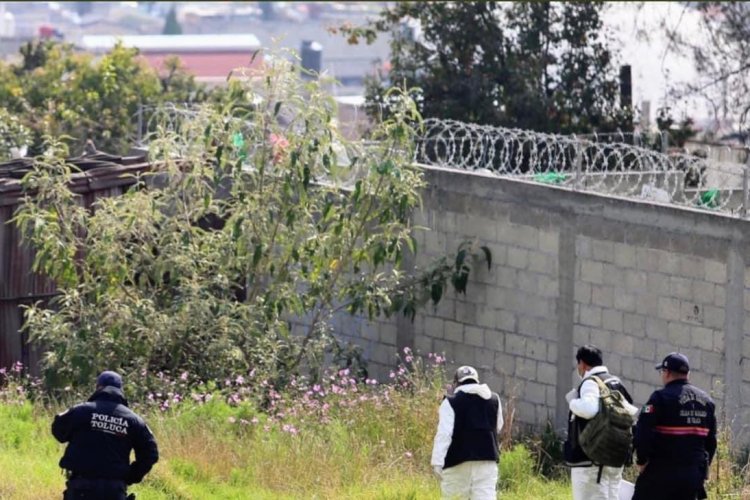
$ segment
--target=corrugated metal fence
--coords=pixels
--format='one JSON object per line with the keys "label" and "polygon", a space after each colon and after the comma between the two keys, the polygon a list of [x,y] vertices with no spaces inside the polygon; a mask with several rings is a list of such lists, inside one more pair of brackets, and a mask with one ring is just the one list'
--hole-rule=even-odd
{"label": "corrugated metal fence", "polygon": [[[43,276],[31,271],[34,255],[33,249],[21,243],[21,237],[16,226],[10,222],[23,196],[20,179],[30,169],[31,161],[25,159],[0,165],[0,367],[9,366],[20,360],[35,373],[40,353],[29,347],[26,333],[21,331],[23,320],[23,306],[38,301],[46,301],[55,295],[55,284]],[[120,157],[101,153],[69,160],[82,171],[73,175],[72,188],[80,197],[80,202],[89,208],[98,198],[120,195],[136,182],[133,175],[151,169],[143,156]]]}

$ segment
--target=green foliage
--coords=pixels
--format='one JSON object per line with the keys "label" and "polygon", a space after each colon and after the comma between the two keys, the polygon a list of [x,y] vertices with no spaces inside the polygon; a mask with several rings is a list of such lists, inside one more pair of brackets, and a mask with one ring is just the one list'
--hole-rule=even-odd
{"label": "green foliage", "polygon": [[685,117],[676,128],[675,123],[670,107],[665,106],[658,109],[656,118],[657,126],[660,131],[668,133],[669,141],[669,145],[683,148],[686,141],[692,138],[698,133],[693,127],[694,123],[693,118]]}
{"label": "green foliage", "polygon": [[518,486],[520,482],[525,481],[527,477],[535,472],[535,460],[532,454],[525,445],[520,444],[513,448],[502,453],[499,468],[500,483],[501,489],[510,489]]}
{"label": "green foliage", "polygon": [[400,266],[406,252],[416,251],[410,219],[412,209],[419,205],[423,173],[411,163],[415,130],[408,124],[420,122],[415,103],[399,92],[401,106],[373,132],[373,146],[346,143],[334,126],[335,103],[316,81],[301,81],[295,67],[279,59],[262,73],[241,80],[243,100],[222,107],[207,105],[175,128],[162,127],[149,144],[155,171],[122,197],[98,199],[93,211],[82,208],[68,186],[72,171],[62,158],[60,143],[51,141],[23,182],[28,193],[14,220],[36,252],[34,269],[55,279],[61,293],[48,308],[37,303],[26,310],[26,325],[31,339],[49,349],[43,360],[47,382],[53,386],[88,384],[102,367],[116,368],[136,378],[159,372],[190,372],[197,381],[221,380],[229,374],[256,370],[275,380],[284,380],[303,366],[314,369],[326,364],[325,352],[348,356],[330,334],[330,319],[338,310],[373,316],[400,312],[412,313],[436,282],[443,287],[453,274],[455,288],[464,293],[470,267],[469,248],[461,248],[455,264],[439,266],[426,277],[408,275]]}
{"label": "green foliage", "polygon": [[563,441],[556,432],[551,422],[548,422],[542,432],[537,435],[531,435],[526,437],[523,441],[525,445],[532,453],[535,459],[535,464],[534,471],[550,479],[558,479],[569,474],[568,468],[564,465],[563,446]]}
{"label": "green foliage", "polygon": [[[442,392],[440,385],[446,381],[439,365],[429,369],[417,358],[403,380],[400,374],[393,384],[369,385],[369,390],[336,395],[339,405],[326,396],[333,408],[326,420],[311,418],[309,412],[291,412],[301,402],[305,407],[310,401],[303,387],[290,401],[282,420],[271,426],[264,411],[249,404],[235,405],[219,398],[200,403],[189,397],[178,407],[163,412],[154,407],[136,409],[145,417],[160,444],[161,460],[141,484],[131,487],[139,499],[285,499],[308,498],[335,499],[438,498],[439,484],[432,476],[429,460]],[[17,391],[18,375],[11,375],[0,388],[0,418],[4,427],[0,437],[0,468],[4,473],[0,489],[2,499],[55,498],[64,487],[64,477],[56,464],[63,449],[50,435],[49,424],[60,405],[48,406],[24,398],[25,391]],[[539,444],[546,449],[554,439],[550,427],[540,436],[528,436],[520,442],[509,443],[501,452],[499,466],[500,498],[511,500],[546,499],[559,500],[570,499],[569,468],[563,468],[564,474],[540,475]],[[730,434],[725,426],[719,432],[719,445],[706,487],[710,498],[744,498],[748,495],[746,460],[739,461],[730,452]],[[284,422],[299,423],[302,418],[309,418],[301,432],[284,431]],[[628,479],[634,479],[635,466],[625,470]],[[553,454],[550,458],[560,467],[559,457]],[[332,383],[343,387],[341,378]],[[256,422],[250,415],[261,417]]]}
{"label": "green foliage", "polygon": [[17,116],[10,113],[4,108],[0,108],[0,158],[10,158],[14,156],[23,156],[22,152],[30,145],[31,139],[31,132],[20,120]]}
{"label": "green foliage", "polygon": [[[90,55],[75,52],[71,45],[44,41],[30,42],[21,48],[22,59],[17,65],[0,64],[0,101],[4,104],[1,112],[15,118],[19,124],[30,132],[29,155],[36,155],[43,152],[44,136],[67,137],[66,142],[73,153],[78,154],[87,139],[92,139],[99,150],[123,154],[129,150],[136,133],[136,115],[141,104],[156,104],[174,99],[182,102],[207,99],[207,93],[174,61],[167,61],[163,79],[139,59],[137,50],[118,45],[108,53],[96,60]],[[15,140],[18,136],[12,130],[3,135],[5,142]],[[0,159],[8,159],[8,154],[0,147]]]}
{"label": "green foliage", "polygon": [[[444,380],[428,368],[416,365],[408,377],[408,387],[402,389],[401,384],[368,386],[370,390],[335,396],[342,399],[325,423],[312,419],[300,433],[285,432],[282,424],[266,427],[266,420],[243,422],[241,418],[248,408],[235,406],[217,398],[201,405],[188,398],[178,409],[163,412],[155,409],[139,408],[159,442],[161,459],[143,483],[131,488],[139,499],[285,499],[308,498],[335,499],[344,498],[372,500],[439,497],[439,485],[432,475],[429,460]],[[50,420],[57,409],[23,401],[19,404],[0,403],[0,415],[7,430],[0,438],[0,465],[5,474],[0,485],[0,496],[7,500],[57,497],[65,484],[57,463],[62,450],[49,433]],[[504,499],[521,500],[532,498],[564,499],[570,496],[570,486],[564,481],[549,481],[535,474],[533,459],[527,449],[519,445],[502,453],[499,467]],[[287,412],[283,420],[309,418],[308,414]]]}
{"label": "green foliage", "polygon": [[670,93],[671,102],[680,102],[690,97],[703,99],[716,122],[731,120],[732,126],[737,127],[741,140],[747,142],[750,123],[750,63],[750,47],[747,43],[750,32],[750,5],[745,2],[706,1],[684,4],[684,10],[695,9],[698,26],[683,31],[681,23],[674,24],[667,22],[661,23],[670,41],[666,50],[674,50],[678,55],[687,54],[692,57],[697,76],[684,83],[675,85]]}
{"label": "green foliage", "polygon": [[[397,289],[392,301],[390,310],[382,311],[387,315],[394,311],[400,311],[414,319],[417,310],[430,302],[434,305],[438,304],[444,295],[449,289],[449,284],[458,294],[466,294],[468,282],[472,267],[477,263],[484,262],[491,270],[492,260],[492,252],[487,246],[480,246],[477,240],[468,240],[461,243],[458,247],[455,257],[444,256],[436,260],[426,267],[424,271],[415,276],[412,281]],[[409,244],[415,245],[413,238]]]}
{"label": "green foliage", "polygon": [[[613,65],[613,56],[608,46],[601,18],[602,2],[516,2],[508,4],[497,2],[399,2],[384,11],[378,19],[363,27],[345,26],[339,29],[353,44],[365,39],[369,44],[382,32],[392,33],[389,81],[370,80],[367,91],[368,108],[373,116],[381,109],[387,114],[391,106],[383,94],[390,84],[421,88],[420,110],[425,116],[551,132],[572,133],[631,128],[632,111],[617,108],[617,81]],[[421,27],[421,36],[413,37],[415,23]]]}
{"label": "green foliage", "polygon": [[709,472],[709,476],[706,486],[707,492],[711,498],[727,498],[736,497],[745,498],[750,492],[748,470],[747,466],[748,460],[740,454],[733,453],[731,430],[727,424],[719,427],[717,449]]}
{"label": "green foliage", "polygon": [[169,56],[163,61],[160,76],[162,91],[157,102],[172,103],[183,103],[204,102],[211,96],[211,92],[208,91],[205,86],[196,82],[194,75],[188,73],[180,58],[176,56]]}
{"label": "green foliage", "polygon": [[168,12],[166,17],[164,26],[161,34],[170,35],[178,35],[183,33],[182,28],[177,18],[176,10],[174,5]]}

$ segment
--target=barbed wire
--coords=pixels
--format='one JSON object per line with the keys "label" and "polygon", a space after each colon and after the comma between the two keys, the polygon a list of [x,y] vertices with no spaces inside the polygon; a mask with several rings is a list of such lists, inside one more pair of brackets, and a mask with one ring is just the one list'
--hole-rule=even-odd
{"label": "barbed wire", "polygon": [[[748,203],[748,170],[744,164],[717,161],[706,157],[705,153],[665,152],[663,133],[640,134],[624,133],[576,135],[560,135],[430,118],[424,121],[423,134],[417,145],[415,159],[418,163],[466,171],[476,171],[603,194],[685,206],[746,216]],[[177,104],[169,104],[156,107],[143,107],[139,114],[140,144],[159,126],[171,131],[179,131],[185,119],[194,120],[200,112],[200,106]]]}
{"label": "barbed wire", "polygon": [[134,118],[137,123],[137,133],[136,142],[138,146],[145,146],[148,141],[159,131],[162,133],[167,132],[179,133],[187,121],[195,120],[204,108],[203,104],[183,103],[164,103],[157,106],[143,105],[139,106],[138,110]]}
{"label": "barbed wire", "polygon": [[480,171],[542,183],[562,186],[609,195],[629,197],[744,215],[747,195],[747,170],[743,164],[721,162],[686,153],[663,153],[642,147],[618,142],[598,142],[586,137],[556,135],[530,131],[465,123],[453,120],[426,119],[424,125],[424,134],[418,145],[416,159],[419,163],[463,170]]}
{"label": "barbed wire", "polygon": [[580,138],[598,143],[617,143],[626,144],[664,153],[668,152],[670,145],[670,136],[669,131],[640,131],[628,132],[620,131],[600,133],[595,132],[577,136]]}
{"label": "barbed wire", "polygon": [[[195,120],[201,116],[205,116],[205,112],[213,108],[208,103],[178,103],[168,102],[155,106],[141,105],[133,118],[137,124],[136,143],[140,146],[145,146],[149,139],[153,137],[157,132],[178,132],[183,129],[187,122]],[[224,119],[231,122],[239,129],[253,128],[253,122],[240,116],[249,109],[237,108],[233,111],[238,116],[224,115]],[[292,111],[283,106],[275,113],[275,119],[281,124],[288,124],[293,121],[294,115]],[[214,114],[220,112],[217,107],[213,107]],[[257,103],[263,102],[258,98]]]}

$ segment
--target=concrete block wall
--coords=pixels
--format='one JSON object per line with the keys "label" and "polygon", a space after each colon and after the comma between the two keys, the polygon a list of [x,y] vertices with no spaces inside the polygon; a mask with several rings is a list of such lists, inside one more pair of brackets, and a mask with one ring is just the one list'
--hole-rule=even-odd
{"label": "concrete block wall", "polygon": [[[557,303],[559,292],[558,246],[559,238],[557,230],[529,225],[511,218],[512,205],[491,207],[489,200],[471,197],[470,193],[447,193],[435,184],[426,197],[425,208],[417,217],[416,224],[433,228],[419,237],[420,246],[425,251],[418,256],[418,265],[426,265],[431,259],[455,252],[464,240],[475,240],[491,249],[493,266],[489,271],[483,261],[475,261],[466,295],[457,296],[452,290],[435,311],[426,311],[419,315],[413,326],[414,346],[421,352],[444,352],[456,364],[474,364],[492,387],[507,396],[517,398],[516,415],[524,422],[544,421],[551,417],[555,405],[557,378]],[[438,251],[433,251],[433,242],[439,242]]]}
{"label": "concrete block wall", "polygon": [[402,318],[367,323],[353,318],[342,319],[335,330],[353,341],[363,341],[365,354],[383,375],[395,365],[395,352],[407,346],[422,352],[444,352],[453,366],[473,363],[480,371],[480,375],[507,400],[513,397],[517,421],[540,427],[549,421],[562,430],[568,413],[564,395],[575,384],[574,353],[579,345],[592,342],[605,352],[605,364],[625,381],[638,404],[643,404],[660,382],[653,367],[669,351],[682,351],[691,359],[691,380],[714,395],[722,416],[742,440],[749,441],[746,430],[750,417],[750,335],[750,270],[749,223],[719,214],[598,195],[481,174],[425,167],[427,182],[423,210],[415,215],[415,223],[431,229],[418,234],[419,254],[414,266],[424,266],[435,258],[455,252],[462,240],[474,239],[493,250],[493,265],[489,272],[482,262],[475,264],[465,297],[448,291],[439,306],[422,311],[413,323]]}
{"label": "concrete block wall", "polygon": [[[367,376],[382,381],[387,381],[390,373],[397,365],[399,360],[397,354],[407,345],[397,346],[398,330],[404,319],[400,318],[377,318],[371,321],[367,318],[362,316],[354,316],[344,313],[338,313],[329,322],[339,344],[343,347],[356,347],[362,350],[363,357],[367,363]],[[311,320],[309,317],[299,318],[289,318],[293,334],[301,336],[307,334]]]}
{"label": "concrete block wall", "polygon": [[686,353],[691,362],[693,382],[707,390],[713,389],[716,397],[722,398],[724,338],[724,284],[726,280],[726,265],[716,260],[648,247],[639,242],[609,241],[579,235],[576,242],[575,320],[573,342],[575,346],[592,343],[606,349],[606,366],[631,384],[634,400],[644,403],[660,379],[653,368],[655,358],[676,350]]}
{"label": "concrete block wall", "polygon": [[333,319],[333,327],[339,342],[355,344],[360,347],[367,362],[368,376],[375,378],[380,381],[387,381],[389,373],[397,364],[399,348],[397,341],[398,324],[402,321],[396,318],[381,318],[371,321],[364,317],[345,314],[340,314]]}

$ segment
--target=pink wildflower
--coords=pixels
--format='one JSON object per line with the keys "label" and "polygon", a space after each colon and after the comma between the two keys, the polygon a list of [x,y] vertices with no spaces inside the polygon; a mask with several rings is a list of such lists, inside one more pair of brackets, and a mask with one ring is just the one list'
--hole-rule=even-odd
{"label": "pink wildflower", "polygon": [[270,136],[269,141],[272,147],[273,163],[275,164],[283,159],[290,144],[288,140],[282,135],[272,133]]}

